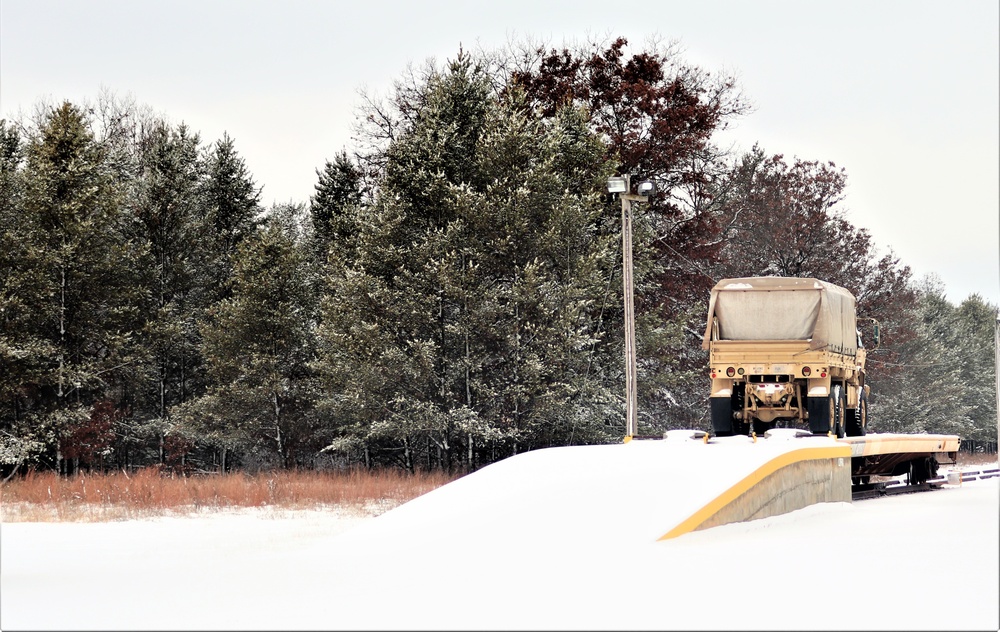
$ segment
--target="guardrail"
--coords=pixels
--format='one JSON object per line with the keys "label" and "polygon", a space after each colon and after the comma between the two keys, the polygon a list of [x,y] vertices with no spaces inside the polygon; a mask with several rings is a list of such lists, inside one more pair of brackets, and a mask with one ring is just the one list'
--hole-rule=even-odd
{"label": "guardrail", "polygon": [[[906,480],[896,479],[854,487],[852,491],[852,500],[862,500],[900,494],[938,489],[948,482],[946,476],[938,476],[920,484],[909,484]],[[993,467],[961,471],[961,482],[967,482],[977,480],[982,480],[1000,477],[1000,467]]]}
{"label": "guardrail", "polygon": [[[961,470],[962,482],[990,479],[991,478],[1000,477],[1000,467],[994,467],[992,468],[985,468],[973,470]],[[885,482],[886,487],[906,484],[906,480],[895,479]],[[947,482],[947,476],[940,475],[928,480],[929,483],[942,483]]]}

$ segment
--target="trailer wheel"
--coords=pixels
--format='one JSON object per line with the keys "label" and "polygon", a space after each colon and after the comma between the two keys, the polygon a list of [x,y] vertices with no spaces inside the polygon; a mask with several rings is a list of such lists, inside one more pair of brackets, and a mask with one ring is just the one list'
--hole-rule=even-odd
{"label": "trailer wheel", "polygon": [[934,457],[926,457],[922,458],[914,459],[909,462],[909,467],[907,475],[908,483],[912,485],[919,485],[933,478],[937,475],[938,465]]}
{"label": "trailer wheel", "polygon": [[907,482],[911,485],[916,485],[924,483],[928,479],[926,461],[922,459],[914,459],[910,461],[907,474]]}

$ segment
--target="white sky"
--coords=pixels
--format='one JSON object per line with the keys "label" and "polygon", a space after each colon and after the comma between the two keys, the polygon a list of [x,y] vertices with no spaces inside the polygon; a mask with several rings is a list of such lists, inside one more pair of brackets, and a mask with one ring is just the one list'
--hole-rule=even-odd
{"label": "white sky", "polygon": [[0,523],[0,628],[22,630],[310,630],[569,630],[996,630],[1000,619],[1000,479],[976,480],[926,493],[852,502],[823,503],[778,516],[697,531],[659,542],[658,537],[767,461],[796,448],[833,445],[825,436],[791,440],[732,437],[711,445],[675,439],[536,450],[495,463],[371,520],[350,519],[346,532],[336,511],[219,514],[104,523]]}
{"label": "white sky", "polygon": [[681,41],[687,61],[713,71],[735,71],[756,109],[728,137],[747,150],[758,140],[766,152],[832,162],[847,169],[849,218],[870,230],[882,251],[891,247],[917,277],[936,272],[954,303],[975,292],[1000,305],[1000,10],[995,0],[840,0],[833,2],[794,0],[669,0],[627,5],[589,0],[474,2],[459,0],[420,1],[248,0],[87,0],[1,0],[0,5],[0,116],[12,117],[43,99],[94,100],[102,87],[150,106],[175,122],[185,121],[209,143],[228,131],[264,193],[264,203],[308,200],[323,162],[350,145],[350,131],[360,87],[383,93],[410,63],[453,58],[459,47],[496,49],[511,40],[542,39],[555,46],[592,35],[625,35],[638,49],[650,34]]}

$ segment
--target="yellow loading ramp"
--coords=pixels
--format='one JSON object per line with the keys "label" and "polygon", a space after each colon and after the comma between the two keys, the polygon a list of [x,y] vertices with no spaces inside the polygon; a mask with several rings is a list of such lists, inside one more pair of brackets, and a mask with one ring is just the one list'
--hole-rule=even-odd
{"label": "yellow loading ramp", "polygon": [[[802,447],[780,454],[737,482],[659,538],[664,541],[693,531],[731,523],[747,521],[779,515],[822,502],[851,502],[852,476],[873,474],[886,475],[906,473],[910,463],[933,458],[937,462],[955,462],[960,439],[954,435],[871,434],[866,436],[837,439],[836,445]],[[793,442],[813,435],[805,431],[781,429]],[[768,438],[777,431],[772,430],[767,432]]]}
{"label": "yellow loading ramp", "polygon": [[[777,455],[737,482],[657,539],[662,540],[674,538],[689,532],[726,524],[754,520],[783,514],[821,502],[851,502],[851,478],[850,461],[852,454],[850,446],[837,443],[832,445],[828,443],[824,445],[798,447]],[[811,436],[809,432],[791,431],[790,437]]]}

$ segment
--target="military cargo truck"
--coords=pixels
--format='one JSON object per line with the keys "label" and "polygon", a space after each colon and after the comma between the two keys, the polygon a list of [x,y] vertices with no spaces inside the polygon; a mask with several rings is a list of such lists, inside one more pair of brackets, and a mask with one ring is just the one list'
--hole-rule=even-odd
{"label": "military cargo truck", "polygon": [[[703,348],[708,350],[711,381],[710,408],[713,431],[718,436],[758,433],[774,427],[807,427],[814,435],[831,433],[839,437],[865,435],[868,419],[868,388],[865,369],[866,354],[857,325],[855,297],[843,287],[813,278],[755,277],[720,280],[711,291]],[[876,323],[874,341],[877,347],[878,328]]]}

